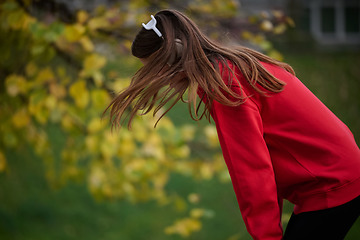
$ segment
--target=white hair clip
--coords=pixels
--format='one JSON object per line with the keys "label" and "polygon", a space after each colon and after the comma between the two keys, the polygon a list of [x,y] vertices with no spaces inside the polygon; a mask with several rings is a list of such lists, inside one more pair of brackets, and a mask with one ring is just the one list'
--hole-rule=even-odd
{"label": "white hair clip", "polygon": [[155,33],[160,37],[162,37],[162,34],[161,33],[156,26],[157,21],[156,20],[154,16],[152,14],[151,17],[152,19],[145,25],[143,22],[142,25],[146,30],[154,30]]}

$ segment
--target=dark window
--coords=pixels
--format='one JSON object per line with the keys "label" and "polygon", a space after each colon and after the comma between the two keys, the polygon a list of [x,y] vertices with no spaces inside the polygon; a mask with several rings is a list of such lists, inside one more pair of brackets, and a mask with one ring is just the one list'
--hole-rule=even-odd
{"label": "dark window", "polygon": [[302,29],[310,31],[310,10],[309,8],[305,8],[304,10],[304,14],[302,20],[300,24],[302,25],[300,26],[301,28]]}
{"label": "dark window", "polygon": [[322,32],[327,33],[334,33],[335,31],[335,11],[334,7],[324,7],[322,8],[321,9],[321,28]]}
{"label": "dark window", "polygon": [[360,7],[354,6],[356,7],[346,7],[345,10],[345,31],[348,33],[356,33],[360,32]]}

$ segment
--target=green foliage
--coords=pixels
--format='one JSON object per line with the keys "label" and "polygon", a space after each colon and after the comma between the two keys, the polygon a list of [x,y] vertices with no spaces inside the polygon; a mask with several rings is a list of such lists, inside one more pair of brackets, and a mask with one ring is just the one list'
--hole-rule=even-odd
{"label": "green foliage", "polygon": [[[100,6],[92,12],[77,10],[74,22],[65,22],[58,19],[56,14],[48,12],[44,15],[28,10],[33,6],[31,0],[25,1],[4,0],[0,6],[0,85],[0,174],[11,174],[18,170],[8,168],[6,152],[20,151],[28,145],[44,162],[46,178],[52,187],[58,188],[70,181],[85,182],[93,196],[98,199],[124,199],[134,203],[153,200],[161,204],[179,204],[175,197],[166,190],[166,185],[174,172],[192,178],[206,180],[216,178],[225,181],[229,180],[219,149],[215,130],[213,125],[198,129],[189,125],[176,128],[169,118],[164,117],[156,129],[152,129],[156,120],[149,115],[135,118],[132,132],[123,129],[119,132],[111,132],[107,122],[101,119],[102,111],[110,102],[113,96],[129,83],[129,69],[134,70],[140,65],[137,61],[128,57],[131,40],[141,23],[148,20],[150,10],[170,7],[166,1],[132,1],[111,7]],[[185,7],[188,14],[194,16],[195,20],[206,14],[210,28],[206,29],[213,37],[221,39],[220,35],[213,31],[219,27],[221,20],[234,18],[238,7],[235,1],[202,1],[198,0]],[[184,237],[201,229],[201,218],[208,216],[211,211],[197,208],[190,211],[190,216],[177,221],[165,230],[168,234],[179,234]],[[60,154],[56,153],[46,130],[49,125],[59,127],[66,140],[60,150]],[[262,34],[244,32],[243,38],[257,44],[267,51],[273,48]],[[200,157],[193,154],[191,146],[199,146],[209,153]],[[267,32],[269,23],[259,23],[253,23]],[[272,30],[276,33],[281,33],[285,28],[283,23]],[[205,135],[206,139],[196,139],[195,135]]]}

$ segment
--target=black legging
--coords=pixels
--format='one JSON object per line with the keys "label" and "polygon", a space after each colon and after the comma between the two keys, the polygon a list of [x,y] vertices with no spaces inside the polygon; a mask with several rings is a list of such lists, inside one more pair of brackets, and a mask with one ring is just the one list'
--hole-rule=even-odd
{"label": "black legging", "polygon": [[343,240],[350,229],[360,214],[360,196],[345,204],[336,207],[323,210],[306,212],[298,214],[297,215],[293,213],[286,228],[283,240]]}

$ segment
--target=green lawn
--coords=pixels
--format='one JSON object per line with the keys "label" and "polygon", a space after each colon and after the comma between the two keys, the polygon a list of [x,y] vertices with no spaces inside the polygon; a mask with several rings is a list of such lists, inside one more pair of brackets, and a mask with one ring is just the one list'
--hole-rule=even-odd
{"label": "green lawn", "polygon": [[[50,190],[43,175],[43,167],[41,161],[34,155],[30,149],[24,149],[20,152],[7,152],[10,172],[0,175],[0,240],[35,240],[49,239],[53,240],[82,239],[90,240],[94,239],[109,240],[116,239],[127,240],[150,239],[182,239],[176,236],[166,236],[162,230],[178,217],[183,216],[188,212],[179,213],[171,206],[162,207],[153,202],[134,205],[125,201],[98,202],[92,198],[83,184],[70,184],[58,190]],[[295,69],[299,78],[336,114],[351,128],[359,144],[360,138],[360,75],[359,63],[360,51],[350,53],[295,53],[285,54],[285,61],[289,62]],[[168,186],[169,191],[177,191],[184,196],[193,192],[198,192],[201,197],[201,207],[214,210],[215,217],[203,220],[203,230],[186,239],[200,239],[218,240],[227,239],[232,235],[236,239],[251,239],[245,230],[231,185],[220,183],[214,180],[201,182],[194,182],[185,177],[173,175]],[[187,115],[187,109],[184,104],[180,104],[168,114],[179,125],[192,121]],[[358,220],[346,240],[360,239],[360,220]],[[291,210],[291,204],[286,204],[284,213],[289,214]],[[200,127],[208,123],[201,122]],[[59,136],[53,136],[54,140]]]}

